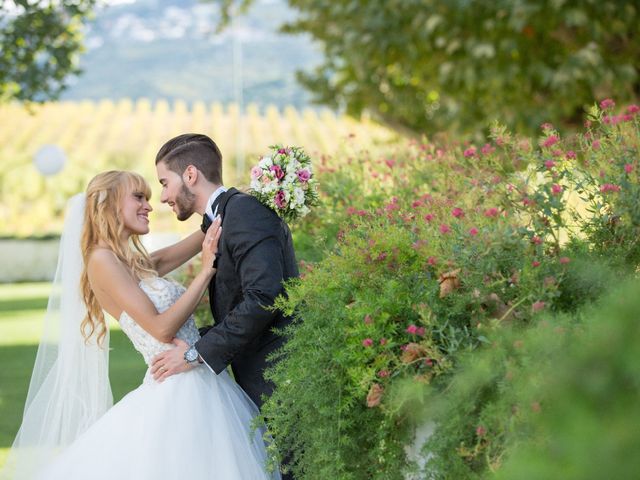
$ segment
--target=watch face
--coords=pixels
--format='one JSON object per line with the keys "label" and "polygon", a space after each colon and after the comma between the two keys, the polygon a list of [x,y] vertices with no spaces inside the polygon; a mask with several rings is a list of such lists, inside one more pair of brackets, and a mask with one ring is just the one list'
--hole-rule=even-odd
{"label": "watch face", "polygon": [[191,347],[190,349],[185,352],[185,358],[188,362],[192,362],[195,361],[198,355],[198,354],[195,348]]}

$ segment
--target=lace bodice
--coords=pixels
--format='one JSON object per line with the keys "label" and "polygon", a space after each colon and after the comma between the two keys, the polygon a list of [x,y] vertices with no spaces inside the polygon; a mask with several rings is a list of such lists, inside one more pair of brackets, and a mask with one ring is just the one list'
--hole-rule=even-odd
{"label": "lace bodice", "polygon": [[[154,356],[173,347],[173,345],[160,342],[138,325],[124,310],[119,319],[121,328],[131,341],[137,351],[141,353],[146,364],[149,365]],[[177,283],[161,277],[153,277],[142,280],[139,285],[147,295],[160,313],[168,309],[184,293],[185,288]],[[178,331],[176,336],[191,345],[200,338],[193,316],[190,316]]]}

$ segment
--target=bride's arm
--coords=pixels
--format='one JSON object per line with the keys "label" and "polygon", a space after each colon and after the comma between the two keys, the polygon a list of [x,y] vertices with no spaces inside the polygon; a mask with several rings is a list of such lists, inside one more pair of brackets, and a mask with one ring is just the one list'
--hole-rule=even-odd
{"label": "bride's arm", "polygon": [[201,250],[204,235],[201,231],[197,231],[180,241],[174,244],[151,253],[150,257],[155,270],[158,272],[159,276],[163,276],[185,263]]}
{"label": "bride's arm", "polygon": [[217,244],[220,234],[220,229],[210,229],[202,244],[203,256],[203,267],[183,294],[172,306],[162,313],[158,313],[156,308],[131,275],[129,269],[108,249],[97,249],[92,253],[88,263],[88,274],[91,287],[98,297],[109,298],[110,302],[117,306],[119,316],[123,310],[130,316],[146,331],[161,342],[170,343],[179,329],[196,308],[211,279],[215,273],[212,263],[217,249]]}

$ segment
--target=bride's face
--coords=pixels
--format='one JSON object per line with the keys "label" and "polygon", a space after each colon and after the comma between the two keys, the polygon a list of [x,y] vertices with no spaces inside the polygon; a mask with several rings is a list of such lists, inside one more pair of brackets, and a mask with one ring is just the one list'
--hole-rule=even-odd
{"label": "bride's face", "polygon": [[133,234],[142,235],[149,232],[149,220],[148,215],[152,208],[143,192],[133,190],[129,190],[123,197],[121,205],[121,213],[124,231],[130,235]]}

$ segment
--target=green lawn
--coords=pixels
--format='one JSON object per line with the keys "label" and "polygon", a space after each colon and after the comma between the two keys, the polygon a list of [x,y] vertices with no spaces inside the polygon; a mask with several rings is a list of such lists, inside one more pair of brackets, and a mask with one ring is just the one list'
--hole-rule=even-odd
{"label": "green lawn", "polygon": [[[50,286],[46,283],[16,284],[0,285],[0,371],[0,467],[4,462],[7,450],[12,443],[21,421],[27,391],[39,340],[42,322],[47,303]],[[114,321],[111,330],[110,353],[110,378],[115,402],[141,383],[146,367],[141,357],[134,348]]]}

